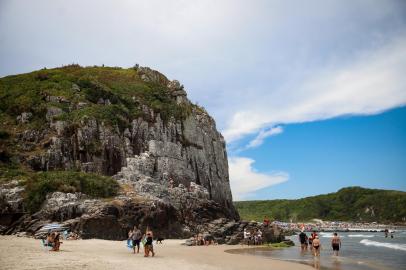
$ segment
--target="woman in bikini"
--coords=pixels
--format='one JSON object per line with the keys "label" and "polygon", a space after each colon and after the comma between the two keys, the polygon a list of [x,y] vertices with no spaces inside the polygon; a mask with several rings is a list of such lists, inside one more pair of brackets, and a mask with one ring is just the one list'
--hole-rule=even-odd
{"label": "woman in bikini", "polygon": [[321,243],[320,242],[318,235],[316,235],[315,238],[312,243],[313,248],[313,252],[314,256],[320,256]]}

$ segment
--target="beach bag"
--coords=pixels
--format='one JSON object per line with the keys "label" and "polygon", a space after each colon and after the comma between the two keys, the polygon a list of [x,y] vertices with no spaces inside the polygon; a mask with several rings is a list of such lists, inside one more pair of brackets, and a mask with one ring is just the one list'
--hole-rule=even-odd
{"label": "beach bag", "polygon": [[133,243],[131,239],[128,239],[127,242],[127,246],[129,249],[133,249]]}

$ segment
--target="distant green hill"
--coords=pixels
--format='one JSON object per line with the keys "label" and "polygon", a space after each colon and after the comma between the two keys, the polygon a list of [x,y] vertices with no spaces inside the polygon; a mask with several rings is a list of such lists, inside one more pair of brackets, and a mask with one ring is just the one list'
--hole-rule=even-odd
{"label": "distant green hill", "polygon": [[367,221],[406,223],[406,192],[388,190],[370,189],[359,187],[348,187],[341,189],[337,192],[294,200],[277,200],[255,201],[240,201],[234,203],[242,219],[263,221],[264,216],[268,216],[275,220],[286,221],[308,221],[314,218],[326,220],[355,221]]}

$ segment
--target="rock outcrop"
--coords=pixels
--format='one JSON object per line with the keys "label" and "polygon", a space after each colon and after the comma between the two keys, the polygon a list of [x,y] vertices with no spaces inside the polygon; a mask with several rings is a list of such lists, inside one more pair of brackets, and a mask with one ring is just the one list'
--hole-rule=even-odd
{"label": "rock outcrop", "polygon": [[[175,186],[182,184],[187,187],[193,182],[206,188],[210,198],[230,210],[230,217],[238,217],[233,206],[229,182],[227,156],[223,137],[216,129],[215,121],[203,110],[197,107],[191,107],[191,113],[184,119],[171,118],[164,121],[159,113],[154,112],[151,108],[141,104],[143,116],[132,120],[130,127],[120,130],[111,127],[96,118],[84,118],[79,125],[72,125],[66,121],[54,119],[63,113],[59,107],[49,107],[46,114],[49,129],[44,132],[29,130],[21,134],[20,141],[29,148],[38,143],[43,143],[44,151],[28,156],[26,161],[33,169],[42,171],[64,169],[78,169],[87,172],[114,176],[124,182],[136,182],[148,178],[147,182],[151,182],[167,186],[170,178]],[[166,85],[171,97],[179,104],[190,104],[185,91],[178,81],[170,81],[160,73],[146,68],[140,68],[139,72],[144,80],[162,83]],[[77,85],[71,87],[78,89]]]}
{"label": "rock outcrop", "polygon": [[[16,119],[16,136],[7,142],[17,149],[12,159],[34,171],[74,170],[111,176],[121,184],[121,190],[116,197],[108,199],[93,198],[81,193],[69,193],[55,192],[49,194],[37,213],[27,213],[22,202],[25,187],[17,184],[12,187],[2,184],[0,193],[2,206],[1,233],[13,233],[23,231],[34,234],[44,223],[55,221],[81,233],[84,238],[124,239],[128,229],[135,225],[152,227],[163,237],[187,237],[197,232],[198,228],[219,218],[238,222],[239,216],[233,205],[228,172],[227,154],[223,137],[217,130],[215,122],[204,109],[192,104],[188,99],[183,86],[177,80],[171,81],[158,72],[142,66],[125,72],[127,77],[119,77],[120,80],[130,80],[132,88],[144,84],[153,94],[132,93],[125,89],[112,90],[112,86],[105,85],[106,78],[101,77],[96,81],[85,76],[75,79],[64,95],[50,94],[46,91],[38,91],[38,95],[42,95],[41,103],[46,109],[20,113]],[[52,76],[52,69],[49,75],[45,72],[35,76],[43,83]],[[0,149],[6,157],[4,161],[9,162],[11,154],[5,150]],[[41,127],[37,128],[30,121],[43,121]],[[109,70],[116,76],[122,76],[119,69]],[[116,94],[124,91],[126,95]]]}

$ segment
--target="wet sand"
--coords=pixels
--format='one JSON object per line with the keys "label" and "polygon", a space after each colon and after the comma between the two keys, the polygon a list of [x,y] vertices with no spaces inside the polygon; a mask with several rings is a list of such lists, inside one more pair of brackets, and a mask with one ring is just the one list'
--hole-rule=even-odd
{"label": "wet sand", "polygon": [[184,241],[178,240],[164,240],[163,244],[154,245],[157,255],[153,258],[144,258],[142,253],[133,255],[123,241],[111,241],[94,239],[90,240],[64,240],[60,252],[45,251],[39,240],[24,237],[8,236],[0,236],[0,266],[1,270],[10,269],[116,269],[125,270],[139,267],[157,270],[171,269],[182,270],[191,269],[195,270],[228,269],[263,269],[270,268],[276,270],[304,270],[313,269],[308,266],[299,264],[251,256],[237,255],[224,252],[226,250],[241,246],[225,246],[227,245],[189,247],[181,245]]}

